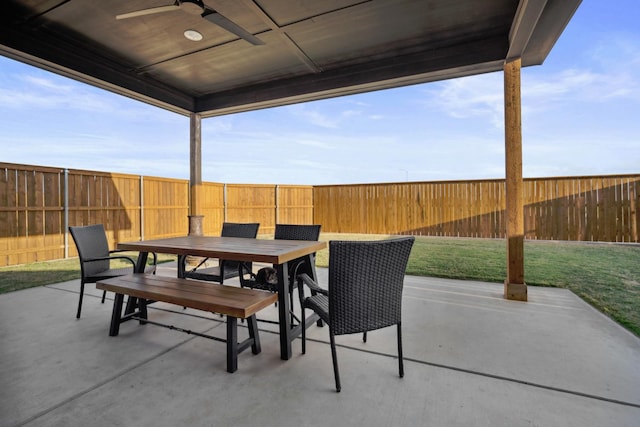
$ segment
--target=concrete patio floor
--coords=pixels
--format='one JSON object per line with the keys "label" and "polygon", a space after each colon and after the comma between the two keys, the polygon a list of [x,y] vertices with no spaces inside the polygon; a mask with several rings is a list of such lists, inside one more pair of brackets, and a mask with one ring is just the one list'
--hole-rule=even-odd
{"label": "concrete patio floor", "polygon": [[[276,326],[260,322],[262,353],[257,356],[246,350],[239,357],[237,373],[226,373],[225,344],[150,325],[140,326],[136,321],[123,324],[118,337],[108,337],[111,301],[101,305],[94,285],[89,285],[81,320],[74,319],[79,280],[0,295],[0,426],[317,426],[640,426],[640,340],[565,289],[529,287],[529,303],[503,300],[502,285],[406,276],[403,305],[403,337],[405,357],[405,378],[397,377],[395,327],[370,333],[366,344],[359,335],[337,337],[343,392],[335,393],[327,328],[310,327],[306,355],[300,354],[300,340],[295,341],[292,360],[280,361]],[[162,304],[153,304],[150,319],[223,337],[226,329],[218,316]],[[260,318],[277,318],[276,307],[262,310]],[[176,275],[172,265],[163,265],[159,274]],[[327,271],[319,268],[322,284]],[[243,326],[238,334],[247,334]]]}

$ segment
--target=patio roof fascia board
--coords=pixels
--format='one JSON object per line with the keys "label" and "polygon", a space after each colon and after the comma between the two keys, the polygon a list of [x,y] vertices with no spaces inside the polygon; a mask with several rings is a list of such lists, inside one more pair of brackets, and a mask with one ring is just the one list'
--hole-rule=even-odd
{"label": "patio roof fascia board", "polygon": [[562,34],[582,2],[582,0],[548,0],[540,18],[539,18],[522,57],[522,66],[541,65],[550,53],[553,47]]}
{"label": "patio roof fascia board", "polygon": [[255,85],[237,90],[230,90],[200,97],[196,101],[196,110],[203,118],[290,104],[317,100],[372,91],[399,87],[503,70],[505,56],[508,49],[508,41],[503,37],[498,36],[490,38],[405,56],[400,58],[387,59],[371,63],[328,70],[320,74],[312,74]]}
{"label": "patio roof fascia board", "polygon": [[346,87],[311,93],[305,93],[295,96],[244,103],[216,108],[199,114],[204,118],[214,117],[256,110],[283,106],[338,97],[359,94],[381,90],[397,88],[418,84],[433,82],[494,72],[502,71],[504,66],[504,59],[485,63],[481,68],[477,65],[466,67],[461,67],[455,70],[446,70],[446,72],[434,72],[360,85],[354,85]]}
{"label": "patio roof fascia board", "polygon": [[519,5],[515,15],[509,35],[510,45],[506,60],[507,62],[522,57],[547,3],[547,0],[522,0]]}

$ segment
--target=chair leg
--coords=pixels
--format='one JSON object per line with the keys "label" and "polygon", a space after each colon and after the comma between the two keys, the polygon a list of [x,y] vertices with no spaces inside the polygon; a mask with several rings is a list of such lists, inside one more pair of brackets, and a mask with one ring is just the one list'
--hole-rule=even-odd
{"label": "chair leg", "polygon": [[335,342],[335,338],[333,333],[330,329],[330,341],[332,353],[333,366],[334,370],[335,383],[336,387],[336,391],[339,392],[341,391],[341,385],[340,381],[338,365],[337,358]]}
{"label": "chair leg", "polygon": [[301,316],[302,330],[301,334],[302,344],[302,354],[306,354],[306,322],[305,311],[304,306],[302,306],[301,311]]}
{"label": "chair leg", "polygon": [[103,291],[102,300],[101,298],[101,303],[104,304],[106,295],[106,291]]}
{"label": "chair leg", "polygon": [[399,375],[402,379],[404,376],[403,358],[402,343],[401,323],[400,321],[397,325],[398,347],[399,370]]}
{"label": "chair leg", "polygon": [[76,318],[79,319],[81,315],[81,310],[83,299],[84,287],[84,283],[81,283],[79,299]]}
{"label": "chair leg", "polygon": [[367,340],[367,332],[366,330],[363,334],[363,342],[365,342],[366,344]]}
{"label": "chair leg", "polygon": [[186,256],[184,255],[179,255],[177,259],[178,262],[177,273],[178,278],[185,278],[186,262]]}
{"label": "chair leg", "polygon": [[290,306],[291,324],[293,325],[295,320],[295,316],[293,312],[294,303],[293,290],[291,290],[290,295]]}

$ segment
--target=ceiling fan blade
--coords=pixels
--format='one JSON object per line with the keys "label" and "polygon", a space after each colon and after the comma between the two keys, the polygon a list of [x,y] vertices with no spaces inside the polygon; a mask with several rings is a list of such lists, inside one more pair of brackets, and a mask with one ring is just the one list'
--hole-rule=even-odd
{"label": "ceiling fan blade", "polygon": [[180,9],[179,2],[172,5],[157,7],[153,8],[145,9],[123,14],[117,15],[116,18],[118,20],[131,18],[141,16],[159,13],[167,12]]}
{"label": "ceiling fan blade", "polygon": [[220,14],[214,10],[206,8],[202,16],[202,17],[211,22],[232,33],[241,38],[254,45],[264,45],[265,43],[261,40],[245,30],[227,18]]}

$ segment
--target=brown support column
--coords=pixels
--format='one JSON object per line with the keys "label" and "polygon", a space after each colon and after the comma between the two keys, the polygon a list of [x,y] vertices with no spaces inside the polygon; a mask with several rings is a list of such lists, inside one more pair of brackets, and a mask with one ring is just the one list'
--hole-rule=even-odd
{"label": "brown support column", "polygon": [[202,166],[201,143],[201,115],[193,113],[190,116],[190,190],[189,229],[189,235],[203,235],[203,217],[201,208],[202,176],[201,170]]}
{"label": "brown support column", "polygon": [[519,58],[505,63],[504,72],[505,126],[506,197],[507,274],[504,286],[504,297],[513,300],[527,301],[527,289],[524,279],[524,215],[523,192],[522,157],[521,104],[521,59]]}

